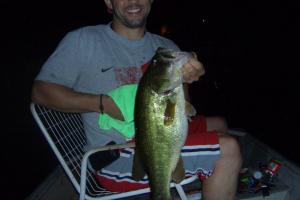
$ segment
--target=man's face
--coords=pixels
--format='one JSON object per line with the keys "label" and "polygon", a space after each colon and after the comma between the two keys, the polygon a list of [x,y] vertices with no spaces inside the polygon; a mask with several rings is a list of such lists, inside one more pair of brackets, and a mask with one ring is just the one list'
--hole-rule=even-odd
{"label": "man's face", "polygon": [[150,11],[153,0],[107,0],[111,2],[109,3],[106,1],[108,7],[110,7],[111,5],[115,19],[125,26],[131,28],[137,28],[145,26],[147,17]]}

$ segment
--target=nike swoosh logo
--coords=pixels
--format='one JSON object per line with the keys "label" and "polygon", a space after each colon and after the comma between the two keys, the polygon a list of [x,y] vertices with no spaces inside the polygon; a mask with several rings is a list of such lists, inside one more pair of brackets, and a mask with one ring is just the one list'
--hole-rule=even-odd
{"label": "nike swoosh logo", "polygon": [[106,72],[114,67],[109,67],[107,68],[103,68],[102,67],[101,72]]}

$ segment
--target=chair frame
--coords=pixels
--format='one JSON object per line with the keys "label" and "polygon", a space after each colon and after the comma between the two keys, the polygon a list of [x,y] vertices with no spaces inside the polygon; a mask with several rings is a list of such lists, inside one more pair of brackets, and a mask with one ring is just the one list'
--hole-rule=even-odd
{"label": "chair frame", "polygon": [[[63,168],[76,190],[80,196],[80,200],[107,200],[124,198],[151,192],[149,188],[141,189],[133,191],[118,193],[108,191],[101,187],[97,182],[91,171],[87,168],[89,156],[96,152],[101,151],[126,148],[135,146],[135,143],[111,145],[100,148],[90,150],[85,152],[83,147],[86,145],[83,123],[80,113],[66,113],[58,111],[33,103],[30,104],[30,109],[34,119]],[[181,199],[185,200],[187,198],[183,189],[182,185],[188,184],[196,180],[198,176],[192,176],[185,179],[179,184],[171,183],[169,187],[175,187]],[[70,138],[77,141],[68,142]]]}

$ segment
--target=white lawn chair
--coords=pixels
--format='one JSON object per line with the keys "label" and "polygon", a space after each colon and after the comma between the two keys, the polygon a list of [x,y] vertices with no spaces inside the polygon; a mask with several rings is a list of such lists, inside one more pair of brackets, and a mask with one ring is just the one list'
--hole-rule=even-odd
{"label": "white lawn chair", "polygon": [[[86,144],[86,137],[84,131],[83,122],[79,113],[66,113],[53,110],[37,104],[31,103],[30,107],[33,116],[46,139],[75,188],[80,195],[80,200],[85,200],[83,199],[91,200],[100,199],[104,200],[113,199],[118,199],[150,192],[149,188],[133,191],[121,193],[110,192],[100,186],[92,173],[87,167],[87,161],[90,155],[95,152],[105,150],[103,149],[95,149],[85,152],[84,148]],[[197,179],[196,175],[184,180],[179,184],[171,183],[171,187],[175,187],[182,200],[187,198],[181,185],[190,183]],[[116,147],[120,149],[120,146]]]}

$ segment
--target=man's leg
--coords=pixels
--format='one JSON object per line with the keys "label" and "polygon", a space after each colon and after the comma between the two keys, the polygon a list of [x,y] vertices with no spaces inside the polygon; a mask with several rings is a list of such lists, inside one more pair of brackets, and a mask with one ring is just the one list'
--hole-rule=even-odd
{"label": "man's leg", "polygon": [[219,139],[220,146],[221,150],[221,155],[220,159],[216,162],[213,174],[206,180],[204,181],[203,186],[203,200],[233,200],[235,197],[237,186],[238,181],[238,177],[242,162],[239,146],[236,140],[232,137],[224,134],[220,134]]}

